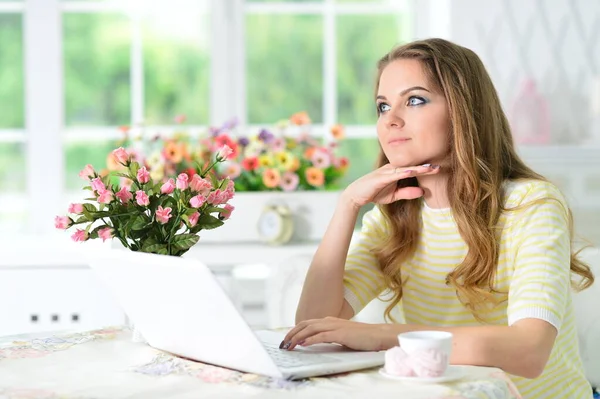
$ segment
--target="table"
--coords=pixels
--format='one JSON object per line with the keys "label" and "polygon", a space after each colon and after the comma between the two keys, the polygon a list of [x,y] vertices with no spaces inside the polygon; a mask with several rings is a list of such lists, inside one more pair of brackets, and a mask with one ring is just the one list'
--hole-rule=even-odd
{"label": "table", "polygon": [[263,399],[280,398],[356,398],[375,397],[380,398],[449,399],[520,399],[517,389],[500,369],[467,366],[467,376],[459,381],[443,385],[411,384],[389,380],[379,375],[377,368],[327,377],[314,378],[298,381],[288,381],[239,372],[180,358],[132,341],[130,329],[123,327],[109,327],[97,330],[56,334],[52,335],[36,334],[0,338],[0,399],[37,399],[164,398],[182,399],[259,397]]}

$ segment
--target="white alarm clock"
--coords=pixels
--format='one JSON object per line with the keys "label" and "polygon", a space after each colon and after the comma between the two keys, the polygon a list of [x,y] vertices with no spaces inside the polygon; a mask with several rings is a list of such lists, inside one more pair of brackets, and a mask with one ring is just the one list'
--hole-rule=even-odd
{"label": "white alarm clock", "polygon": [[267,205],[261,213],[258,219],[257,228],[261,241],[273,245],[281,245],[289,242],[292,236],[294,229],[293,215],[289,207],[285,205]]}

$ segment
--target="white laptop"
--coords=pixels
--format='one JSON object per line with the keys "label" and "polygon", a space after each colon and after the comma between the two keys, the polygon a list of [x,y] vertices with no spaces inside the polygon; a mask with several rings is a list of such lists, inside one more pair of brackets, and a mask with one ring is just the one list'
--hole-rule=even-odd
{"label": "white laptop", "polygon": [[253,331],[239,313],[207,266],[195,259],[149,254],[117,249],[94,253],[89,260],[91,266],[115,295],[125,312],[140,331],[150,346],[183,357],[232,369],[284,379],[298,379],[307,377],[332,374],[378,366],[384,364],[384,352],[358,352],[333,344],[321,344],[305,347],[297,346],[292,352],[278,348],[287,331],[278,332],[267,330]]}

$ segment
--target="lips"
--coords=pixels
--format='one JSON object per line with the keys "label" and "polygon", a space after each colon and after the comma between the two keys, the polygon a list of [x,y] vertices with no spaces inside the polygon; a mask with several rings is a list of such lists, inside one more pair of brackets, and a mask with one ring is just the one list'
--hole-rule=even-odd
{"label": "lips", "polygon": [[395,138],[388,141],[388,144],[391,145],[396,145],[403,144],[411,140],[410,138],[405,138],[401,137],[399,138]]}

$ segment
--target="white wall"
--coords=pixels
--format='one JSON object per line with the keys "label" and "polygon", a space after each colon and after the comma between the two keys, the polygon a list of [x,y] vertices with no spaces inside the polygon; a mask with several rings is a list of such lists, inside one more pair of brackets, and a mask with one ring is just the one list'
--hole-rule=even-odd
{"label": "white wall", "polygon": [[549,103],[551,124],[551,135],[553,143],[581,143],[591,134],[591,82],[600,77],[600,47],[598,40],[600,33],[600,2],[592,0],[577,0],[563,1],[555,0],[537,1],[507,0],[488,2],[473,0],[452,0],[450,10],[450,38],[478,53],[483,60],[495,83],[501,99],[510,117],[512,106],[524,80],[530,78],[534,79],[540,92]]}
{"label": "white wall", "polygon": [[[425,0],[416,4],[416,38],[442,37],[472,49],[480,56],[493,80],[510,121],[514,113],[514,105],[526,79],[532,79],[548,108],[551,143],[546,147],[520,146],[522,155],[531,166],[557,184],[567,196],[574,213],[576,234],[600,247],[600,123],[592,124],[593,120],[600,120],[600,45],[600,1],[592,0],[506,0],[490,1],[468,0]],[[592,102],[597,102],[592,113]]]}

